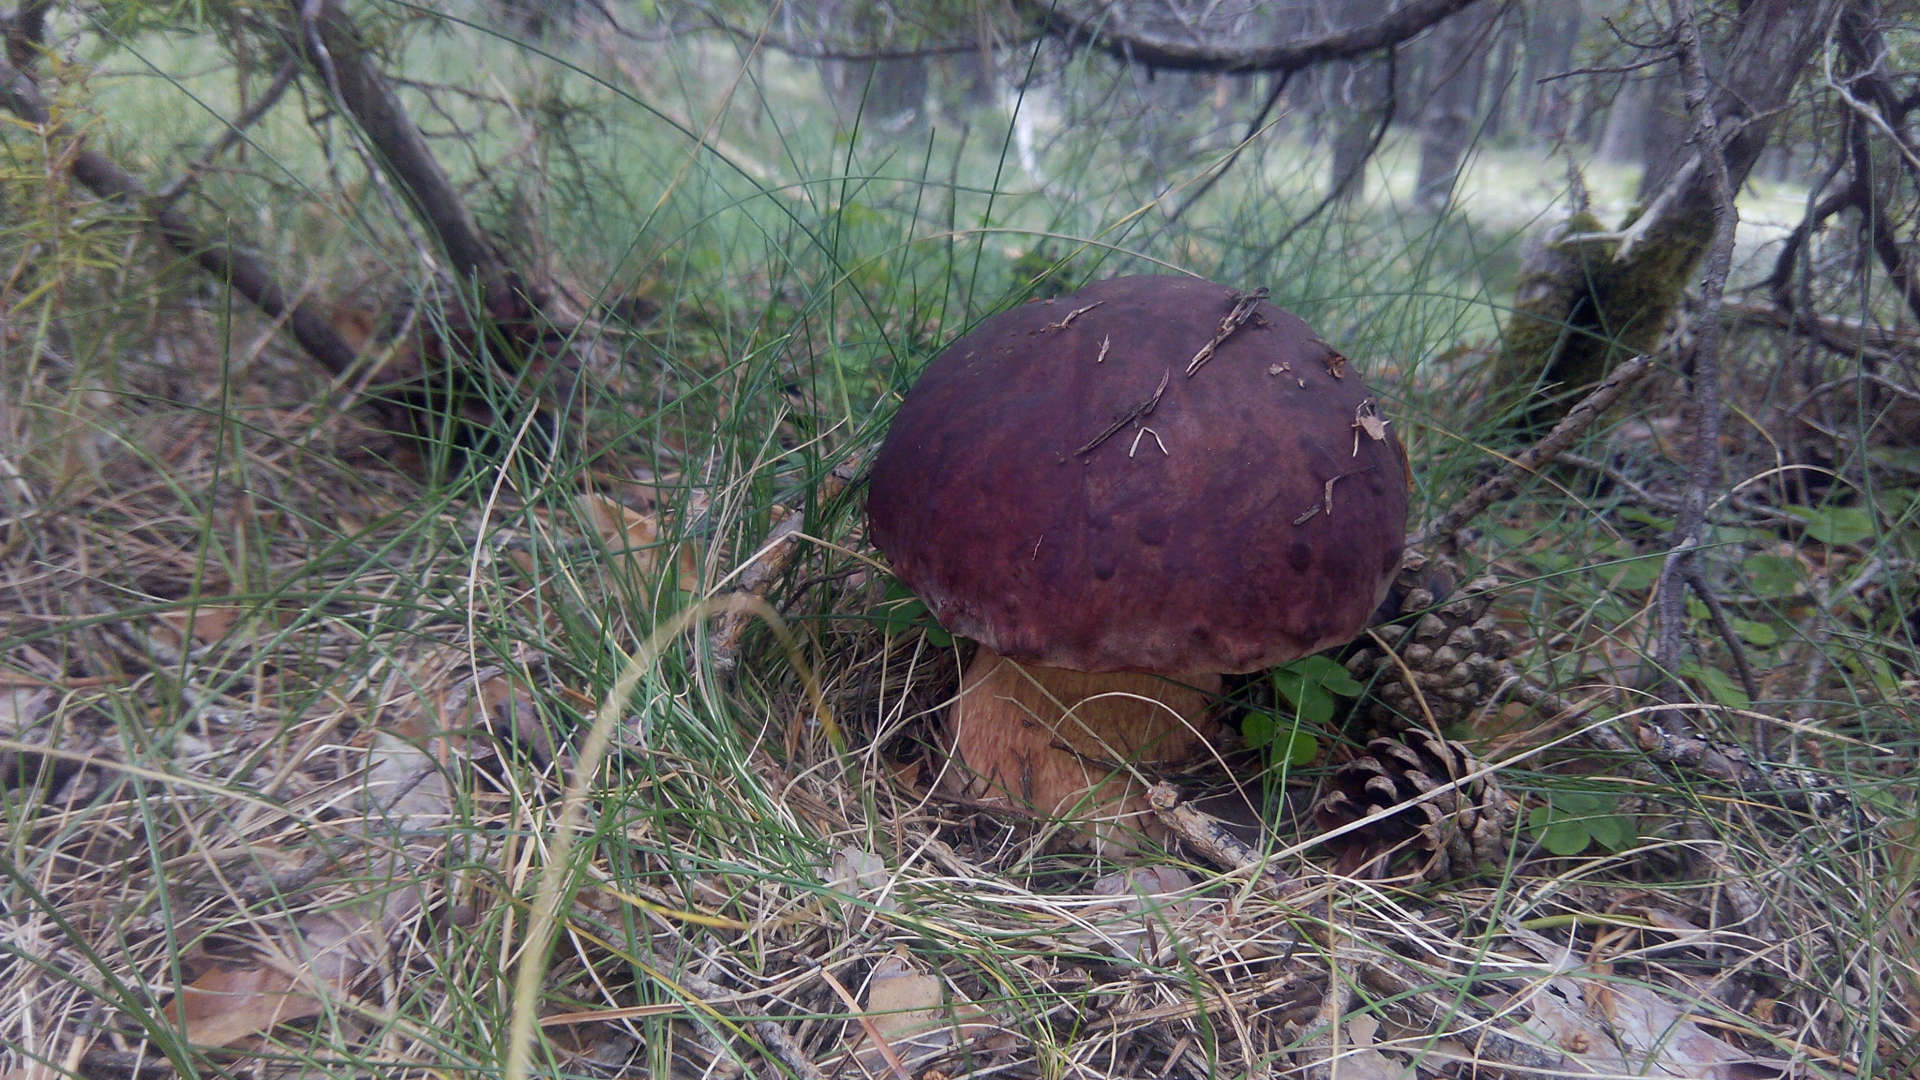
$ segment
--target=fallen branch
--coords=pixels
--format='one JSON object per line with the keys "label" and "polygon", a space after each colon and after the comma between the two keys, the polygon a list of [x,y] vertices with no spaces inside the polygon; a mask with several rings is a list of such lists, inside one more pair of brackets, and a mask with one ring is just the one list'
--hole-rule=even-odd
{"label": "fallen branch", "polygon": [[1081,2],[1045,3],[1030,0],[1025,5],[1047,30],[1072,42],[1086,41],[1124,63],[1171,70],[1219,72],[1288,72],[1331,60],[1351,59],[1406,42],[1443,19],[1471,5],[1477,0],[1412,0],[1367,23],[1314,38],[1268,44],[1243,44],[1244,36],[1224,29],[1211,39],[1184,22],[1172,24],[1164,35],[1143,22],[1129,21],[1139,13],[1126,5]]}
{"label": "fallen branch", "polygon": [[1652,370],[1652,360],[1641,354],[1621,363],[1543,437],[1532,446],[1515,455],[1499,472],[1483,481],[1448,510],[1410,536],[1406,546],[1417,549],[1439,541],[1449,554],[1457,553],[1460,543],[1456,533],[1468,522],[1495,503],[1514,492],[1522,478],[1550,462],[1593,425],[1632,384]]}
{"label": "fallen branch", "polygon": [[1788,727],[1798,726],[1767,715],[1704,704],[1675,703],[1631,718],[1631,739],[1614,724],[1579,724],[1595,705],[1593,701],[1575,702],[1531,682],[1508,662],[1501,662],[1504,689],[1491,705],[1504,695],[1548,713],[1561,725],[1578,724],[1578,739],[1594,750],[1647,760],[1653,764],[1687,769],[1705,778],[1738,789],[1749,796],[1764,797],[1786,809],[1825,819],[1844,819],[1859,825],[1871,825],[1876,818],[1844,791],[1811,772],[1756,762],[1746,750],[1690,731],[1672,731],[1651,717],[1663,712],[1698,711],[1736,715]]}
{"label": "fallen branch", "polygon": [[[241,249],[212,240],[198,230],[186,216],[153,203],[151,194],[137,179],[102,154],[84,148],[58,158],[66,161],[72,176],[92,193],[140,213],[176,252],[191,259],[216,280],[226,282],[268,316],[284,320],[299,346],[336,378],[347,372],[360,354],[332,326],[317,305],[294,299],[262,260]],[[40,127],[42,139],[80,143],[85,138],[50,116],[49,107],[30,77],[6,61],[0,61],[0,103],[20,118]]]}
{"label": "fallen branch", "polygon": [[1229,873],[1244,874],[1257,891],[1273,899],[1292,902],[1302,893],[1299,882],[1235,835],[1223,822],[1182,799],[1174,785],[1162,781],[1148,791],[1149,804],[1160,822],[1205,859]]}
{"label": "fallen branch", "polygon": [[1856,319],[1765,304],[1730,302],[1723,305],[1723,318],[1728,321],[1802,334],[1827,349],[1848,358],[1864,355],[1873,359],[1888,359],[1895,353],[1911,355],[1920,351],[1920,332],[1911,327],[1879,326]]}

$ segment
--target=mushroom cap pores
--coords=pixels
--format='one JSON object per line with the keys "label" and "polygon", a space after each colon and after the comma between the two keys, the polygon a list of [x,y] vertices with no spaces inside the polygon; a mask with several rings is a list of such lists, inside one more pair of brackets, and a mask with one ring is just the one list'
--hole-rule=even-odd
{"label": "mushroom cap pores", "polygon": [[868,506],[872,540],[945,627],[1017,660],[1084,671],[1243,672],[1273,666],[1352,639],[1363,630],[1399,563],[1408,506],[1406,456],[1356,371],[1297,317],[1261,299],[1190,377],[1185,371],[1201,348],[1219,336],[1243,294],[1199,279],[1143,275],[1109,280],[1048,301],[1029,303],[987,319],[933,360],[900,408],[872,469]]}

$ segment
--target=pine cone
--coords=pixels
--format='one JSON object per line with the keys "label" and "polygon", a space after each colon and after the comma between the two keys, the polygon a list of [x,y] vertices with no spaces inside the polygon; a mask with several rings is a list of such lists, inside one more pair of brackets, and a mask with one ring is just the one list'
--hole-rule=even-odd
{"label": "pine cone", "polygon": [[[1369,719],[1385,728],[1401,727],[1405,718],[1423,720],[1431,713],[1433,723],[1443,729],[1469,719],[1499,689],[1504,661],[1514,641],[1489,612],[1499,581],[1485,576],[1454,589],[1458,569],[1440,558],[1410,551],[1405,557],[1389,598],[1399,612],[1420,613],[1395,647],[1401,664],[1375,645],[1359,649],[1347,660],[1348,669],[1359,681],[1372,681],[1374,693],[1369,700]],[[1408,685],[1407,670],[1412,672],[1413,685]]]}
{"label": "pine cone", "polygon": [[[1406,865],[1421,880],[1437,881],[1466,876],[1479,866],[1496,863],[1504,857],[1516,806],[1490,775],[1482,776],[1418,804],[1377,819],[1324,844],[1340,872],[1382,878],[1394,864]],[[1330,790],[1313,805],[1315,823],[1326,831],[1365,819],[1478,771],[1483,766],[1461,744],[1416,731],[1399,739],[1377,738],[1368,743],[1366,754],[1336,770],[1329,781]]]}

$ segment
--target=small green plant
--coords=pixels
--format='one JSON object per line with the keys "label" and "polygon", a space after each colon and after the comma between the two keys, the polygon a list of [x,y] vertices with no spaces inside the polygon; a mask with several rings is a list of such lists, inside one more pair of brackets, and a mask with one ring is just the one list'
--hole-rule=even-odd
{"label": "small green plant", "polygon": [[1356,698],[1364,689],[1341,665],[1325,656],[1315,655],[1296,660],[1273,670],[1271,677],[1277,697],[1291,707],[1292,716],[1285,721],[1268,711],[1252,711],[1242,722],[1242,735],[1250,746],[1266,750],[1271,761],[1290,767],[1303,766],[1315,760],[1320,754],[1320,740],[1307,729],[1325,726],[1332,719],[1339,698]]}
{"label": "small green plant", "polygon": [[938,624],[925,604],[902,583],[896,579],[889,582],[885,595],[878,609],[882,623],[889,634],[902,634],[920,630],[929,644],[942,648],[953,645],[953,635]]}
{"label": "small green plant", "polygon": [[1631,815],[1608,812],[1609,799],[1593,791],[1559,789],[1548,793],[1546,804],[1532,808],[1528,816],[1529,827],[1542,846],[1555,855],[1570,856],[1583,852],[1596,842],[1610,851],[1620,852],[1635,843],[1638,837],[1637,827]]}

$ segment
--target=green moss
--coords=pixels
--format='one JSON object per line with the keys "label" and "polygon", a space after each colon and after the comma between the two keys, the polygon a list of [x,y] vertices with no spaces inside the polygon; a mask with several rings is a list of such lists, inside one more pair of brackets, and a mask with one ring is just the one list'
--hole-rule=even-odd
{"label": "green moss", "polygon": [[[1518,393],[1514,429],[1535,435],[1557,421],[1567,405],[1604,376],[1620,359],[1651,350],[1658,342],[1711,238],[1712,222],[1707,215],[1668,213],[1638,237],[1624,259],[1620,258],[1621,232],[1609,232],[1590,212],[1580,212],[1554,228],[1539,247],[1527,255],[1516,283],[1515,303],[1503,327],[1502,343],[1491,362],[1493,386]],[[1619,227],[1623,231],[1633,225],[1641,212],[1636,208]]]}

